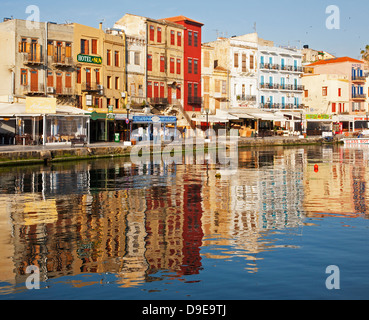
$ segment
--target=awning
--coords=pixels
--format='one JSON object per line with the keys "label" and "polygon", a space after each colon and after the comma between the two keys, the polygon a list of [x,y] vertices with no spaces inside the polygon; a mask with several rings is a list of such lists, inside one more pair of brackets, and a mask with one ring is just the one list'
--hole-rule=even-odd
{"label": "awning", "polygon": [[[0,116],[3,117],[26,116],[39,116],[42,114],[38,113],[27,113],[26,110],[26,105],[24,104],[16,103],[12,104],[8,103],[0,103]],[[91,112],[71,106],[63,105],[57,105],[56,108],[56,113],[51,115],[87,115],[91,114]]]}
{"label": "awning", "polygon": [[210,123],[228,123],[229,121],[229,120],[223,117],[218,117],[213,115],[209,115],[207,119],[206,116],[201,116],[196,118],[190,119],[193,121],[199,123],[206,123],[208,121]]}
{"label": "awning", "polygon": [[256,119],[267,121],[284,121],[288,120],[283,116],[281,115],[277,115],[273,113],[263,112],[261,113],[250,113],[250,115]]}

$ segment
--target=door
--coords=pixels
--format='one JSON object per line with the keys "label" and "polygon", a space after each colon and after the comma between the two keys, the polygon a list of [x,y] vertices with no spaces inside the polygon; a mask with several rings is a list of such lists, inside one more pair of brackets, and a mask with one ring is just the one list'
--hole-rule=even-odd
{"label": "door", "polygon": [[62,73],[58,73],[60,72],[56,73],[56,93],[58,94],[62,94]]}
{"label": "door", "polygon": [[159,96],[159,84],[160,83],[156,82],[154,84],[154,98],[158,98]]}
{"label": "door", "polygon": [[90,68],[86,68],[86,89],[89,90],[91,89],[91,70]]}
{"label": "door", "polygon": [[38,70],[32,70],[30,71],[31,75],[31,79],[30,79],[31,84],[30,86],[31,92],[38,92]]}

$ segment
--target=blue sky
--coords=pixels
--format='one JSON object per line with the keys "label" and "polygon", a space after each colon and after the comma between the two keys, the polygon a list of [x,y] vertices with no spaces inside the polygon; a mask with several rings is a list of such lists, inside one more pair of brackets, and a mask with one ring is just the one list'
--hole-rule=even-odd
{"label": "blue sky", "polygon": [[[369,42],[369,1],[365,0],[329,0],[312,0],[308,1],[294,0],[265,0],[261,1],[239,0],[222,1],[218,0],[185,0],[181,1],[157,0],[129,0],[103,0],[77,1],[73,0],[51,1],[44,0],[32,1],[15,0],[11,1],[1,0],[1,18],[12,16],[19,19],[25,19],[29,16],[26,12],[27,5],[35,5],[39,7],[41,21],[51,21],[59,23],[70,21],[97,27],[100,20],[105,19],[104,27],[112,27],[115,22],[126,13],[141,15],[157,19],[179,15],[183,15],[204,23],[203,32],[203,42],[212,41],[216,39],[217,34],[227,36],[239,35],[254,32],[254,22],[259,36],[265,39],[274,41],[276,45],[302,46],[306,44],[314,49],[327,51],[338,56],[349,56],[353,58],[360,58],[360,52]],[[330,15],[325,13],[328,5],[336,5],[340,10],[340,30],[330,30],[326,28],[326,20]]]}

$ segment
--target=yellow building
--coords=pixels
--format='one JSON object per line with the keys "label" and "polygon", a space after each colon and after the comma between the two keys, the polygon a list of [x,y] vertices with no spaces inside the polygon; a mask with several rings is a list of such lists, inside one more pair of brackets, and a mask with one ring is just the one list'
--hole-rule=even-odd
{"label": "yellow building", "polygon": [[[91,141],[114,141],[114,133],[118,133],[122,136],[125,129],[124,123],[126,111],[126,102],[125,98],[126,94],[125,71],[125,34],[121,31],[103,30],[101,23],[99,28],[95,28],[74,23],[74,47],[73,56],[76,62],[77,79],[76,84],[76,93],[79,107],[85,110],[92,112],[91,131]],[[115,120],[119,114],[122,114],[121,120],[118,124]]]}

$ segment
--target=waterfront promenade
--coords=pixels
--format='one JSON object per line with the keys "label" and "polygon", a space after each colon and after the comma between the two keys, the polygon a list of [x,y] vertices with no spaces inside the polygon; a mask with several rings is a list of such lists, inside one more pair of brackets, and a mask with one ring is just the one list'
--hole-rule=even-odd
{"label": "waterfront promenade", "polygon": [[[120,157],[129,156],[132,146],[126,146],[121,142],[103,142],[90,144],[85,147],[66,145],[27,146],[19,145],[6,145],[0,146],[0,166],[43,163],[54,162],[88,159],[93,159],[111,157]],[[264,138],[238,138],[238,147],[241,148],[255,147],[300,145],[313,144],[322,144],[324,140],[320,137],[308,137],[304,138],[294,137],[266,137]],[[165,147],[169,143],[163,143],[162,146]],[[202,146],[207,147],[210,146],[206,143]],[[198,148],[195,144],[193,148]]]}

